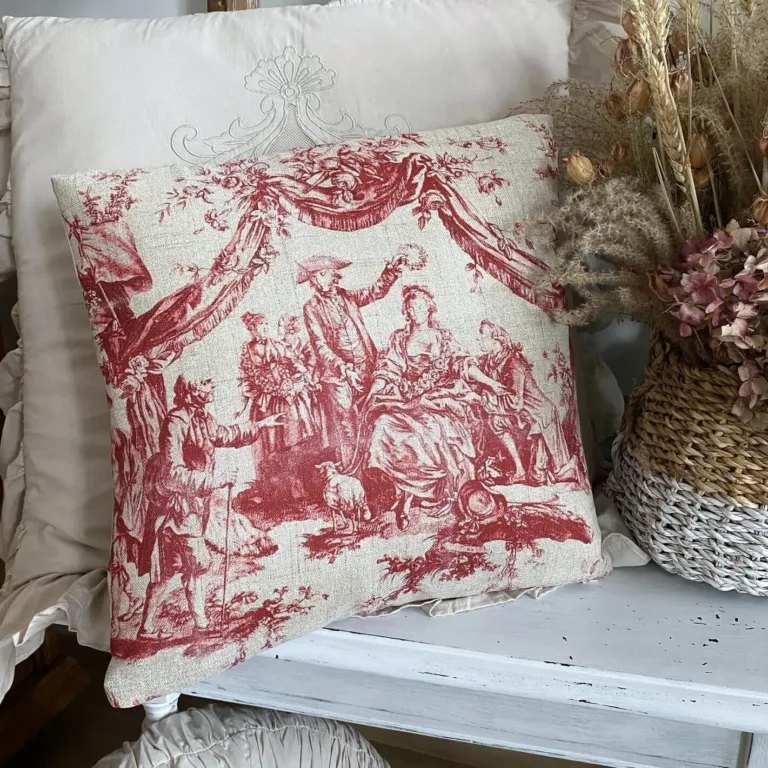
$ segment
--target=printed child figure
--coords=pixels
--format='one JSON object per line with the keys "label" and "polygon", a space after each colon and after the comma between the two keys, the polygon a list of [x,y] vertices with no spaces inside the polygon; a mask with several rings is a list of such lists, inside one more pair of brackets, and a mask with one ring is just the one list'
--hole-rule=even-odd
{"label": "printed child figure", "polygon": [[311,346],[302,334],[302,326],[299,317],[295,315],[283,315],[278,322],[278,337],[287,351],[290,358],[307,373],[311,384],[314,384],[314,371],[316,363]]}
{"label": "printed child figure", "polygon": [[269,455],[296,445],[316,434],[320,426],[315,404],[313,377],[303,360],[301,350],[297,348],[295,338],[290,338],[291,346],[268,335],[266,318],[264,314],[247,312],[242,315],[242,320],[252,337],[244,346],[240,358],[240,371],[239,382],[251,422],[256,422],[275,414],[283,414],[282,424],[264,430],[253,444],[254,464],[258,476],[260,466]]}
{"label": "printed child figure", "polygon": [[[491,391],[483,394],[484,407],[489,416],[489,427],[507,451],[515,468],[509,482],[536,485],[551,483],[575,482],[578,478],[578,463],[576,457],[570,455],[557,408],[535,381],[532,364],[526,358],[521,344],[512,340],[504,328],[488,320],[483,320],[479,329],[480,346],[484,354],[479,359],[479,367],[489,377],[503,385],[502,391]],[[520,452],[522,446],[527,446],[528,464],[524,465]]]}

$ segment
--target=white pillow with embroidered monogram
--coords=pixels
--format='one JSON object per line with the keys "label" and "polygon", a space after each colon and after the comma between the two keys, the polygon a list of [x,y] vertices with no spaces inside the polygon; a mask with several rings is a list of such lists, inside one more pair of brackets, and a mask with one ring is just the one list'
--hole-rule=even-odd
{"label": "white pillow with embroidered monogram", "polygon": [[551,256],[551,229],[528,235],[521,222],[548,213],[556,202],[555,151],[549,119],[536,115],[470,127],[320,146],[258,160],[238,160],[208,168],[171,167],[57,177],[53,180],[90,317],[111,408],[115,521],[111,563],[113,628],[107,690],[118,707],[177,690],[267,648],[343,618],[416,601],[563,584],[600,577],[606,571],[581,442],[568,330],[546,315],[564,304],[563,293],[536,288]]}
{"label": "white pillow with embroidered monogram", "polygon": [[170,163],[209,164],[322,143],[501,119],[519,101],[538,95],[551,81],[566,77],[572,0],[389,0],[357,7],[308,6],[157,20],[5,19],[2,30],[12,85],[14,238],[24,350],[24,448],[26,463],[26,497],[0,605],[0,636],[25,631],[33,615],[57,605],[79,629],[81,641],[99,645],[106,643],[106,626],[83,622],[103,600],[111,527],[112,486],[109,468],[109,434],[106,396],[93,353],[88,324],[50,184],[51,175],[100,168],[162,165]]}

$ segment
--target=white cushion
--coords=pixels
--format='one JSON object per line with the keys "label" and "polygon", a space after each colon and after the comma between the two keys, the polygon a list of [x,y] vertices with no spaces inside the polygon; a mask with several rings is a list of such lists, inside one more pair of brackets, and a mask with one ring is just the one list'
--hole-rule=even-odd
{"label": "white cushion", "polygon": [[379,768],[388,768],[387,763],[364,738],[348,725],[318,718],[216,704],[175,714],[146,728],[140,738],[99,761],[94,768],[206,768]]}
{"label": "white cushion", "polygon": [[[608,82],[612,75],[612,58],[617,39],[624,36],[620,23],[621,5],[617,0],[573,0],[573,11],[569,44],[569,78],[599,82]],[[331,0],[330,5],[339,5],[343,6],[377,2],[382,0]]]}
{"label": "white cushion", "polygon": [[628,4],[615,0],[574,0],[574,11],[570,38],[569,57],[569,74],[571,78],[596,82],[609,82],[613,74],[612,61],[617,39],[626,36],[620,24],[621,9]]}

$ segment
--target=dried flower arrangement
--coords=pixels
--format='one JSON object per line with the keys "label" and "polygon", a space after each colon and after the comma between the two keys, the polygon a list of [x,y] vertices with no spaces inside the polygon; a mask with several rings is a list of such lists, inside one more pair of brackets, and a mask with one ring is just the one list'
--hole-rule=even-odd
{"label": "dried flower arrangement", "polygon": [[556,138],[561,148],[564,178],[572,193],[552,220],[559,233],[558,262],[548,280],[570,288],[576,300],[575,308],[560,315],[563,322],[583,325],[612,312],[649,322],[687,355],[706,364],[735,366],[741,383],[732,412],[756,428],[768,425],[768,130],[768,0],[674,0],[626,0],[621,21],[626,36],[616,44],[611,85],[603,86],[574,81],[555,84],[539,99],[524,108],[553,114]]}

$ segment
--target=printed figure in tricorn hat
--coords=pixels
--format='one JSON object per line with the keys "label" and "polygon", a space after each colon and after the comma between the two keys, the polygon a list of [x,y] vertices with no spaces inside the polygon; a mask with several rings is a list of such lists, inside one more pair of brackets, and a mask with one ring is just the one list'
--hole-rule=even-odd
{"label": "printed figure in tricorn hat", "polygon": [[306,327],[318,362],[325,445],[334,447],[343,466],[347,465],[354,456],[358,422],[358,405],[369,389],[377,361],[377,351],[360,309],[385,297],[402,273],[407,264],[408,255],[400,253],[385,267],[373,284],[359,289],[347,289],[340,286],[342,271],[351,265],[351,261],[322,254],[314,254],[299,265],[297,284],[309,283],[314,295],[305,303],[303,311]]}

